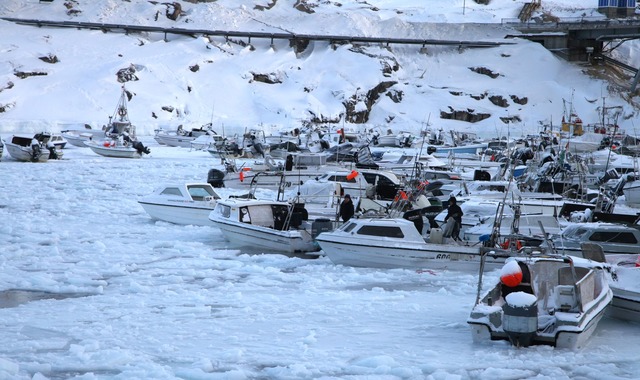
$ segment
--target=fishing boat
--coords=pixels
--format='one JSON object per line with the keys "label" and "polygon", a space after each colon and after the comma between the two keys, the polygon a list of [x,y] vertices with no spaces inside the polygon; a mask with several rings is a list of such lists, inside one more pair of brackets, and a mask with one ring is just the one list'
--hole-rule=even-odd
{"label": "fishing boat", "polygon": [[321,232],[332,228],[332,222],[326,219],[312,221],[308,220],[304,206],[275,200],[239,199],[218,200],[214,209],[208,217],[222,232],[226,239],[236,246],[262,250],[266,252],[276,252],[290,254],[301,253],[318,257],[315,253],[320,249],[314,238]]}
{"label": "fishing boat", "polygon": [[568,256],[534,256],[530,257],[515,257],[508,260],[501,269],[499,281],[480,298],[482,275],[478,287],[478,298],[467,321],[470,326],[474,342],[486,342],[494,340],[505,340],[518,347],[524,347],[541,344],[554,346],[558,348],[579,349],[585,346],[613,298],[613,293],[609,286],[610,265],[603,262]]}
{"label": "fishing boat", "polygon": [[137,140],[135,127],[129,120],[127,104],[127,93],[123,85],[121,95],[113,115],[109,117],[109,121],[105,128],[105,137],[100,140],[90,140],[85,142],[85,145],[91,149],[94,153],[107,157],[124,158],[140,158],[144,154],[149,154],[150,150]]}
{"label": "fishing boat", "polygon": [[444,269],[466,271],[478,271],[483,254],[487,256],[486,268],[499,268],[508,256],[497,250],[477,244],[471,244],[443,237],[443,230],[439,228],[432,228],[428,236],[423,236],[421,223],[421,217],[415,221],[408,220],[413,216],[405,214],[405,217],[362,218],[352,219],[333,231],[321,233],[316,239],[325,254],[334,264],[359,267],[424,269]]}

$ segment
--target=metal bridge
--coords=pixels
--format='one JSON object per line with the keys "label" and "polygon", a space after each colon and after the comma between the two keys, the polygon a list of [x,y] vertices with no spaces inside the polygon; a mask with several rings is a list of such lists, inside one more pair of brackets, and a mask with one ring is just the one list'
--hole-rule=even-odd
{"label": "metal bridge", "polygon": [[163,33],[166,41],[168,34],[191,36],[219,36],[228,39],[232,37],[239,38],[247,38],[249,45],[252,39],[270,39],[272,44],[274,40],[305,41],[326,41],[330,43],[365,43],[390,45],[395,44],[418,45],[424,46],[429,45],[442,45],[457,46],[461,48],[481,48],[494,47],[506,44],[512,44],[512,42],[473,41],[453,40],[418,39],[404,38],[378,37],[350,36],[306,34],[241,31],[171,28],[137,25],[60,21],[53,21],[30,19],[8,18],[0,18],[10,22],[41,27],[52,27],[86,29],[126,33],[135,32]]}
{"label": "metal bridge", "polygon": [[[609,64],[614,65],[633,74],[634,78],[629,90],[634,94],[640,77],[640,70],[624,63],[607,56],[606,52],[614,49],[625,41],[640,38],[640,19],[631,18],[621,19],[583,18],[564,18],[554,22],[529,21],[523,22],[518,19],[508,19],[502,20],[502,25],[518,31],[523,34],[513,34],[508,37],[519,37],[542,43],[548,49],[557,53],[570,60],[579,60],[588,61],[593,58],[598,58]],[[616,41],[615,45],[611,46],[612,42]]]}

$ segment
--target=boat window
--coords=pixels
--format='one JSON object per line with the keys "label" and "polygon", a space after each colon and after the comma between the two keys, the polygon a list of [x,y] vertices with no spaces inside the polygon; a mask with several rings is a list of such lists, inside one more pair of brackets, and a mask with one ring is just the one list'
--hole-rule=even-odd
{"label": "boat window", "polygon": [[[273,211],[271,205],[265,204],[267,205],[253,205],[249,207],[248,212],[249,216],[247,217],[248,221],[247,222],[255,225],[268,227],[273,228],[274,222],[274,218]],[[241,209],[248,209],[245,207]],[[245,222],[244,218],[242,221]]]}
{"label": "boat window", "polygon": [[615,243],[634,244],[639,243],[634,234],[629,232],[609,231],[596,231],[590,236],[589,240],[591,241],[604,242]]}
{"label": "boat window", "polygon": [[227,218],[231,217],[230,216],[231,207],[226,205],[219,205],[221,215]]}
{"label": "boat window", "polygon": [[402,231],[399,227],[391,226],[367,226],[365,225],[357,231],[357,234],[362,235],[368,235],[380,237],[404,238]]}
{"label": "boat window", "polygon": [[211,196],[215,198],[217,198],[210,188],[201,186],[195,186],[193,187],[189,187],[188,190],[193,200],[197,201],[201,201],[205,199],[205,197]]}
{"label": "boat window", "polygon": [[390,179],[384,176],[380,175],[376,173],[362,173],[365,179],[368,184],[377,185],[391,185],[391,186],[395,185],[393,181]]}
{"label": "boat window", "polygon": [[161,194],[166,195],[171,195],[182,196],[182,194],[179,188],[175,187],[168,187],[161,192]]}
{"label": "boat window", "polygon": [[355,228],[356,227],[356,223],[346,223],[342,228],[343,231],[345,232],[349,232]]}
{"label": "boat window", "polygon": [[579,238],[586,234],[588,230],[583,228],[574,228],[568,227],[567,231],[563,235],[566,237],[575,238]]}
{"label": "boat window", "polygon": [[251,218],[249,214],[248,209],[247,207],[242,207],[238,210],[240,210],[240,221],[244,223],[248,223],[251,224]]}
{"label": "boat window", "polygon": [[329,181],[337,182],[341,182],[356,183],[356,178],[358,177],[355,177],[351,179],[347,179],[347,176],[345,175],[334,175],[329,178]]}

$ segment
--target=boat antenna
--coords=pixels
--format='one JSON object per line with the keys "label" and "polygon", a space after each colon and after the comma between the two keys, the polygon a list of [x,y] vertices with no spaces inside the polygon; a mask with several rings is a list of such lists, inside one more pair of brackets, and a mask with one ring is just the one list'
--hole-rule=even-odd
{"label": "boat antenna", "polygon": [[212,105],[212,110],[211,115],[210,122],[211,128],[213,125],[213,119],[215,111],[215,100]]}
{"label": "boat antenna", "polygon": [[425,127],[425,132],[423,136],[421,145],[418,153],[416,156],[414,165],[413,165],[410,179],[413,180],[414,178],[414,174],[417,168],[417,165],[419,165],[419,160],[422,155],[424,145],[426,137],[426,130],[429,125],[431,112],[430,114],[429,112],[427,119],[427,121]]}

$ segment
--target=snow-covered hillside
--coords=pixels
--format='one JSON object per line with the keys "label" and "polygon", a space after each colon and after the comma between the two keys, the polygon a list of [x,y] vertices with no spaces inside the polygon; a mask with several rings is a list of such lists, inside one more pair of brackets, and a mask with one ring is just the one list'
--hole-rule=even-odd
{"label": "snow-covered hillside", "polygon": [[[117,72],[128,71],[135,79],[124,84],[133,96],[129,104],[130,116],[141,134],[151,134],[157,126],[212,122],[217,130],[232,133],[262,124],[266,130],[298,127],[302,123],[321,120],[340,125],[358,120],[368,126],[418,131],[428,123],[439,128],[475,131],[485,135],[530,133],[539,131],[541,123],[559,123],[566,102],[573,101],[573,106],[586,123],[598,120],[597,108],[605,97],[608,106],[623,106],[619,124],[632,131],[637,112],[620,91],[610,92],[610,83],[585,75],[586,67],[565,62],[534,42],[503,38],[514,31],[503,28],[501,20],[516,17],[525,1],[493,0],[487,6],[468,1],[403,1],[287,1],[223,0],[211,2],[181,2],[177,20],[168,18],[176,9],[174,3],[109,0],[36,1],[4,0],[0,6],[0,16],[13,18],[111,23],[198,29],[426,39],[511,42],[496,48],[462,49],[456,47],[407,45],[377,46],[331,45],[325,42],[312,42],[304,51],[296,53],[286,40],[243,40],[226,41],[223,37],[189,37],[156,33],[109,33],[71,28],[40,28],[1,21],[0,48],[0,133],[60,130],[75,124],[103,125],[114,110],[121,90]],[[603,17],[596,12],[597,1],[580,2],[559,0],[543,2],[542,11],[562,17]],[[440,118],[444,113],[465,112],[487,118],[474,123]]]}

